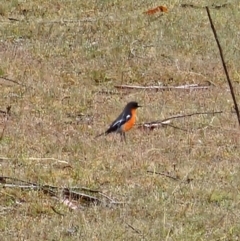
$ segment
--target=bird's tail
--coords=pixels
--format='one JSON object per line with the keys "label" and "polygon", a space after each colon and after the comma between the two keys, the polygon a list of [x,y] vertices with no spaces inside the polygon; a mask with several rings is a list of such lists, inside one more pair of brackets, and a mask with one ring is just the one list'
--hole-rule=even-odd
{"label": "bird's tail", "polygon": [[103,135],[106,135],[107,133],[108,132],[104,132],[98,135],[94,137],[97,138]]}

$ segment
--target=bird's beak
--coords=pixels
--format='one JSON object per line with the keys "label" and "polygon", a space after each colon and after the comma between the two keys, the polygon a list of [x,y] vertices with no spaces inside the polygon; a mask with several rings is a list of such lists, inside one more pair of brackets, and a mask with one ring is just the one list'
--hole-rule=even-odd
{"label": "bird's beak", "polygon": [[138,105],[138,109],[139,108],[144,106]]}

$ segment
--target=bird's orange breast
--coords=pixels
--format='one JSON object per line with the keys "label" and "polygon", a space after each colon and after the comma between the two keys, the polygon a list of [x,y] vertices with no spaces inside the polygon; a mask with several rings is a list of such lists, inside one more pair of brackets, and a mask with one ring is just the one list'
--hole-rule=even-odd
{"label": "bird's orange breast", "polygon": [[122,129],[123,132],[129,131],[135,124],[136,120],[136,109],[132,109],[134,110],[131,110],[131,118],[123,125],[121,129]]}

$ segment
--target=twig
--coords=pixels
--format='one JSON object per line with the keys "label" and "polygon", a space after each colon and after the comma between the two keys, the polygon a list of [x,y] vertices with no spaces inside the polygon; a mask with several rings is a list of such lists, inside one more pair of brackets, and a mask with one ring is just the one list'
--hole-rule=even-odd
{"label": "twig", "polygon": [[101,192],[99,192],[100,195],[104,197],[110,201],[110,204],[114,204],[118,205],[121,204],[122,205],[126,203],[124,202],[122,202],[116,201],[105,194]]}
{"label": "twig", "polygon": [[18,81],[10,79],[6,77],[1,76],[0,78],[6,81],[8,81],[22,86],[26,86],[26,85],[18,82]]}
{"label": "twig", "polygon": [[166,173],[151,171],[146,171],[149,173],[161,175],[172,179],[176,181],[181,180],[177,177],[175,177],[170,175]]}
{"label": "twig", "polygon": [[[24,160],[35,161],[43,161],[47,160],[54,161],[59,162],[57,163],[69,164],[69,162],[62,160],[57,159],[52,157],[40,158],[34,157],[30,157],[28,158],[24,158]],[[0,160],[10,160],[13,158],[1,157],[0,155]]]}
{"label": "twig", "polygon": [[9,17],[8,20],[13,21],[22,21],[20,20],[15,18]]}
{"label": "twig", "polygon": [[83,18],[81,19],[74,19],[70,20],[72,19],[66,20],[60,20],[44,21],[37,22],[40,24],[49,24],[47,23],[51,24],[56,23],[54,24],[70,23],[88,22],[95,22],[100,19],[90,18]]}
{"label": "twig", "polygon": [[164,121],[155,121],[146,123],[138,124],[138,128],[146,128],[151,129],[151,130],[156,128],[168,126],[170,123],[170,121],[162,122]]}
{"label": "twig", "polygon": [[[70,200],[76,200],[85,201],[83,202],[98,204],[96,205],[102,204],[106,201],[105,200],[101,198],[100,200],[100,196],[105,198],[109,202],[106,204],[124,204],[124,202],[118,202],[97,190],[93,190],[88,188],[82,187],[65,188],[61,188],[56,186],[47,185],[43,185],[26,181],[22,180],[19,179],[14,177],[0,176],[0,186],[5,187],[12,188],[16,188],[29,189],[37,191],[42,191],[42,192],[58,199],[59,201],[59,195],[63,197],[64,198],[60,198],[61,203],[62,203],[67,206],[73,210],[77,209],[79,207]],[[95,194],[95,196],[89,195],[85,193],[74,191],[77,190],[81,190],[86,192],[90,192]]]}
{"label": "twig", "polygon": [[202,115],[213,114],[211,115],[223,113],[223,111],[217,111],[215,112],[199,112],[182,115],[184,114],[181,114],[175,115],[159,121],[155,121],[141,124],[138,125],[138,128],[147,128],[152,129],[164,126],[169,126],[180,129],[184,131],[186,131],[186,130],[181,128],[170,125],[170,120],[174,119],[181,118],[189,117],[195,115]]}
{"label": "twig", "polygon": [[159,123],[155,122],[149,123],[139,124],[138,129],[148,129],[152,130],[156,128],[165,127],[170,127],[181,130],[187,132],[185,131],[189,131],[187,129],[181,128],[170,124],[170,121],[164,121],[166,122],[161,122]]}
{"label": "twig", "polygon": [[196,165],[196,160],[193,166],[192,166],[186,174],[180,181],[176,186],[172,192],[171,195],[172,195],[177,192],[180,188],[182,183],[187,183],[187,184],[191,182],[193,179],[188,177],[190,176],[189,175],[192,171]]}
{"label": "twig", "polygon": [[1,113],[3,113],[5,115],[3,128],[2,131],[0,138],[0,142],[3,138],[4,134],[7,127],[8,120],[10,115],[11,106],[8,106],[6,109],[6,111],[1,111]]}
{"label": "twig", "polygon": [[29,189],[35,189],[33,190],[39,189],[40,186],[31,185],[27,185],[15,184],[4,184],[4,182],[2,186],[6,188],[14,188]]}
{"label": "twig", "polygon": [[[2,183],[2,186],[12,188],[20,188],[25,189],[42,190],[43,192],[48,194],[52,196],[57,196],[57,192],[62,190],[62,194],[67,197],[70,197],[75,200],[79,200],[80,199],[89,202],[94,202],[100,204],[101,202],[101,200],[97,198],[86,194],[73,191],[68,188],[59,188],[55,186],[45,185],[41,185],[34,183],[24,181],[16,178],[6,177],[0,177],[0,183]],[[12,183],[7,183],[7,179],[14,181],[12,182],[18,182],[22,184]]]}
{"label": "twig", "polygon": [[212,30],[214,34],[215,39],[218,47],[221,59],[225,74],[227,79],[231,94],[234,104],[234,105],[236,112],[237,116],[239,125],[240,127],[240,115],[238,106],[234,92],[234,91],[231,80],[230,79],[228,72],[223,55],[222,49],[219,41],[218,38],[213,22],[211,17],[210,12],[208,7],[206,7],[206,9],[210,23]]}
{"label": "twig", "polygon": [[126,204],[126,202],[116,201],[114,201],[114,200],[109,203],[111,204],[118,205],[122,205]]}
{"label": "twig", "polygon": [[80,187],[74,187],[70,189],[75,190],[76,190],[76,189],[84,191],[87,191],[93,193],[100,193],[100,191],[98,190],[94,190],[89,188],[83,187],[78,188]]}
{"label": "twig", "polygon": [[4,176],[0,176],[0,183],[4,184],[8,183],[8,180],[11,180],[12,182],[11,184],[15,183],[13,182],[17,182],[19,183],[31,185],[35,186],[39,186],[35,183],[34,183],[26,181],[13,177]]}
{"label": "twig", "polygon": [[101,192],[99,192],[99,194],[112,202],[116,202],[114,200],[103,193]]}
{"label": "twig", "polygon": [[188,8],[186,7],[193,8],[203,8],[200,6],[196,6],[192,4],[184,4],[186,3],[179,5],[184,8]]}
{"label": "twig", "polygon": [[208,89],[211,87],[209,86],[200,86],[196,84],[189,84],[189,85],[171,86],[138,86],[120,85],[115,85],[115,88],[122,89],[132,89],[149,90],[182,90],[195,90]]}
{"label": "twig", "polygon": [[[194,8],[198,9],[207,8],[208,6],[199,6],[191,4],[181,4],[180,6],[184,8],[190,7],[188,8]],[[213,8],[214,9],[219,9],[227,6],[231,4],[228,3],[224,3],[226,4],[218,5],[213,4],[209,6],[209,7]]]}
{"label": "twig", "polygon": [[189,130],[182,128],[169,124],[166,126],[169,126],[175,129],[176,129],[186,132]]}
{"label": "twig", "polygon": [[140,230],[139,230],[135,228],[131,225],[125,222],[126,225],[138,234],[142,236],[143,236],[143,235]]}
{"label": "twig", "polygon": [[40,161],[50,160],[51,162],[51,160],[54,161],[59,162],[57,163],[69,164],[69,162],[62,160],[61,160],[51,157],[47,158],[49,157],[44,158],[40,158],[30,157],[31,158],[27,158],[27,160]]}
{"label": "twig", "polygon": [[80,193],[78,192],[72,191],[68,188],[63,188],[62,192],[64,196],[70,197],[75,200],[81,200],[89,202],[93,202],[97,204],[99,204],[103,202],[99,199],[95,197],[88,195],[84,193]]}
{"label": "twig", "polygon": [[98,194],[103,197],[110,201],[111,204],[125,204],[125,202],[117,201],[116,201],[110,197],[98,190],[95,190],[84,187],[71,187],[71,191],[76,190],[86,191],[91,193],[95,193]]}
{"label": "twig", "polygon": [[[97,18],[83,18],[81,19],[71,19],[65,20],[61,19],[61,20],[40,21],[36,21],[36,23],[41,24],[60,24],[71,23],[88,22],[95,22],[100,19],[102,18],[95,19]],[[10,17],[9,16],[8,20],[13,21],[18,21],[23,22],[27,20],[22,20]],[[1,22],[3,22],[2,20]]]}
{"label": "twig", "polygon": [[51,206],[51,209],[57,214],[61,216],[65,216],[65,215],[56,210],[55,207]]}
{"label": "twig", "polygon": [[171,117],[167,118],[161,121],[164,122],[165,122],[172,119],[180,118],[189,117],[195,115],[207,115],[212,114],[210,115],[219,114],[223,113],[223,111],[214,111],[212,112],[199,112],[187,114],[182,115],[182,114],[175,115]]}

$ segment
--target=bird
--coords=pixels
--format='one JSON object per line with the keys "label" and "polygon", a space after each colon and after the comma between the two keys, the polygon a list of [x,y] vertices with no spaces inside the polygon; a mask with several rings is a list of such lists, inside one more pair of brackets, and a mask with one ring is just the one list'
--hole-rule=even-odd
{"label": "bird", "polygon": [[106,131],[96,136],[96,138],[97,138],[103,135],[107,135],[113,132],[119,133],[121,136],[121,140],[125,139],[124,140],[126,143],[126,139],[125,132],[129,131],[134,125],[136,121],[136,109],[143,106],[141,106],[137,103],[139,102],[132,101],[128,103],[127,104],[120,115],[115,119]]}

